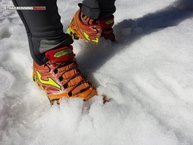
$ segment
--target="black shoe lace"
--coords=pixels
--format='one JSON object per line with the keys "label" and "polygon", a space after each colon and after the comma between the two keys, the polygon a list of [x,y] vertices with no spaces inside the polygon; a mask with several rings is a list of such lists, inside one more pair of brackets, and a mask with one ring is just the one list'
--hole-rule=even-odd
{"label": "black shoe lace", "polygon": [[[73,61],[70,61],[58,64],[59,65],[55,68],[53,72],[56,74],[60,72],[61,73],[58,79],[60,80],[58,81],[63,81],[64,79],[64,74],[72,70],[76,70],[76,73],[72,76],[68,78],[65,78],[65,80],[68,80],[63,84],[62,84],[64,88],[65,89],[69,87],[73,87],[68,92],[68,94],[70,97],[74,95],[77,95],[89,89],[92,85],[87,79],[80,71],[78,65],[75,60],[71,60]],[[81,85],[85,83],[89,84],[88,85],[88,86],[82,89],[78,92],[74,94],[72,93],[73,91],[74,90]],[[69,82],[73,79],[77,77],[78,77],[78,76],[82,78],[82,80],[77,83],[76,83],[73,85],[69,85]],[[62,69],[65,68],[66,68],[67,67],[67,69]],[[68,67],[66,66],[70,66],[71,67]]]}

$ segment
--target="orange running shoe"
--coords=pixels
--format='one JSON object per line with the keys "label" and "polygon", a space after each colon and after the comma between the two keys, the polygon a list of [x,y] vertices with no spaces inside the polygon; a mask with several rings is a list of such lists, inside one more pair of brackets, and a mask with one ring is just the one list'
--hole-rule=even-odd
{"label": "orange running shoe", "polygon": [[[82,21],[81,17],[81,13],[79,9],[75,14],[67,30],[67,34],[68,33],[75,39],[79,39],[79,38],[87,41],[91,41],[97,43],[99,42],[99,39],[101,35],[102,30],[101,29],[100,25],[92,23],[88,24]],[[93,20],[87,20],[91,22]]]}
{"label": "orange running shoe", "polygon": [[73,47],[71,46],[65,46],[65,47],[47,51],[45,55],[48,60],[46,64],[42,65],[38,65],[38,64],[34,62],[33,65],[33,79],[38,85],[38,86],[46,92],[51,103],[52,105],[55,100],[59,105],[59,100],[62,98],[80,98],[86,101],[93,97],[93,96],[97,95],[96,89],[93,86],[80,71],[76,62],[74,58]]}
{"label": "orange running shoe", "polygon": [[113,27],[114,23],[114,16],[112,16],[108,18],[96,20],[90,18],[82,14],[80,10],[78,10],[75,14],[67,30],[67,34],[68,33],[75,39],[79,39],[79,38],[87,41],[91,41],[97,43],[99,42],[100,37],[104,37],[106,39],[110,39],[111,41],[115,41],[115,38],[112,27]]}

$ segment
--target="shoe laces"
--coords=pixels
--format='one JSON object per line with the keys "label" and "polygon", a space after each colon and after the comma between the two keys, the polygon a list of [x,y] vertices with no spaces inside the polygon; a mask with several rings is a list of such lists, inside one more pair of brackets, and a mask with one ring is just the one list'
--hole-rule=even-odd
{"label": "shoe laces", "polygon": [[75,60],[71,60],[71,61],[61,63],[56,66],[53,72],[56,74],[58,74],[58,78],[59,80],[62,84],[64,88],[65,89],[71,88],[68,91],[68,95],[71,96],[77,95],[87,90],[92,86],[90,82],[87,79],[80,71],[78,65]]}
{"label": "shoe laces", "polygon": [[82,13],[81,12],[81,16],[80,16],[83,23],[89,25],[98,24],[98,20],[97,19],[93,19],[87,16]]}

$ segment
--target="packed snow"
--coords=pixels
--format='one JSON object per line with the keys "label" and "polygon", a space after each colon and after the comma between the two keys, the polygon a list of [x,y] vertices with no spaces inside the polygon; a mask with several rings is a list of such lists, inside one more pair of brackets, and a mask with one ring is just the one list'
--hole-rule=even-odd
{"label": "packed snow", "polygon": [[[32,60],[29,51],[26,33],[23,25],[16,12],[12,10],[5,10],[6,5],[13,5],[10,1],[4,0],[0,0],[0,145],[193,145],[193,4],[192,0],[117,0],[116,4],[117,8],[115,15],[115,32],[118,42],[114,43],[102,39],[99,45],[89,44],[82,41],[76,41],[73,46],[77,55],[77,59],[83,72],[96,84],[98,92],[112,98],[109,103],[103,104],[100,95],[95,97],[92,102],[84,103],[78,99],[63,99],[60,106],[56,105],[51,106],[44,92],[40,90],[32,80],[31,76],[32,70]],[[58,0],[58,5],[61,16],[61,20],[64,25],[64,32],[74,13],[77,9],[78,0]]]}

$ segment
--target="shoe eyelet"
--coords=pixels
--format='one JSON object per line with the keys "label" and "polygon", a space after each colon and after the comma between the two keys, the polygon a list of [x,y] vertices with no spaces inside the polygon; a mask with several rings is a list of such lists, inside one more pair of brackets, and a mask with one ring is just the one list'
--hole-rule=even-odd
{"label": "shoe eyelet", "polygon": [[58,73],[58,70],[56,69],[55,68],[53,72],[56,74]]}
{"label": "shoe eyelet", "polygon": [[63,86],[65,90],[66,89],[68,88],[68,84],[64,84]]}
{"label": "shoe eyelet", "polygon": [[70,97],[72,97],[72,92],[69,92],[68,95]]}
{"label": "shoe eyelet", "polygon": [[61,77],[60,75],[59,80],[62,81],[63,79],[62,75]]}

